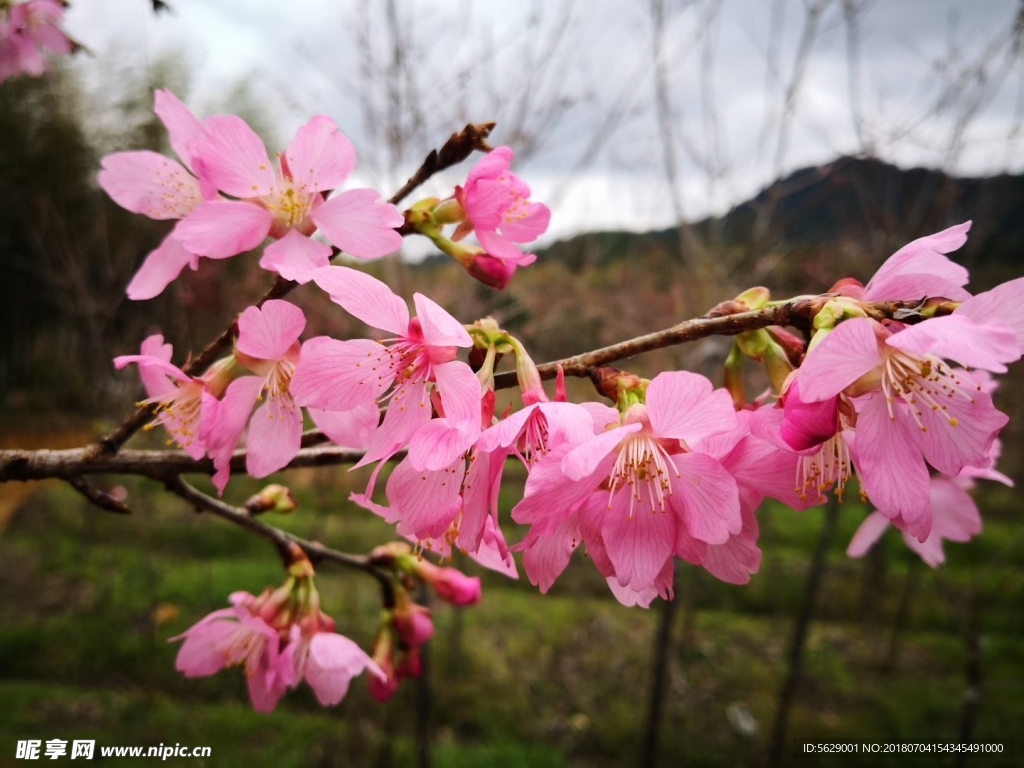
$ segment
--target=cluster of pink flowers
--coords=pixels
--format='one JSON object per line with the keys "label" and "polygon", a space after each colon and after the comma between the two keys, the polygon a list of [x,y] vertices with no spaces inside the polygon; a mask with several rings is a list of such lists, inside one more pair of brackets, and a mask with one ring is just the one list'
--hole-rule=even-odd
{"label": "cluster of pink flowers", "polygon": [[[431,584],[440,598],[461,606],[479,601],[479,581],[424,561],[423,551],[447,558],[455,547],[492,570],[517,579],[516,550],[531,582],[548,591],[581,544],[619,602],[646,607],[658,596],[670,599],[677,557],[733,584],[746,584],[761,565],[756,511],[766,496],[800,511],[842,494],[853,477],[874,509],[849,547],[859,556],[892,525],[930,566],[943,562],[942,541],[965,541],[981,531],[980,515],[966,493],[979,477],[1010,482],[994,469],[1006,416],[991,401],[995,375],[1024,354],[1024,277],[972,296],[967,271],[946,256],[965,243],[969,223],[915,241],[896,252],[866,285],[846,278],[820,297],[807,343],[779,327],[740,333],[726,366],[726,389],[693,372],[669,371],[647,380],[612,368],[591,372],[600,392],[614,404],[568,402],[561,372],[551,401],[526,348],[489,318],[466,326],[429,298],[416,292],[410,305],[377,279],[350,267],[330,264],[335,248],[367,260],[398,250],[404,232],[425,235],[481,281],[500,288],[536,257],[520,249],[545,231],[550,213],[509,169],[513,152],[503,146],[486,155],[448,199],[425,199],[401,213],[371,189],[332,194],[355,168],[355,151],[328,117],[309,121],[274,164],[251,129],[236,116],[198,120],[168,91],[159,91],[155,107],[183,164],[149,151],[106,156],[99,182],[121,206],[155,218],[179,220],[161,246],[149,256],[127,290],[132,299],[154,296],[201,256],[226,259],[270,239],[259,265],[327,293],[333,303],[378,332],[373,338],[302,337],[307,321],[300,307],[277,298],[241,313],[233,352],[196,377],[171,364],[172,349],[159,335],[144,340],[140,354],[118,357],[116,367],[136,363],[159,421],[192,458],[211,457],[219,493],[228,485],[235,450],[244,440],[246,472],[259,479],[286,467],[299,452],[306,418],[339,446],[365,451],[356,467],[375,465],[365,489],[351,500],[387,520],[409,541],[375,550],[373,563],[395,571],[395,600],[386,609],[370,657],[333,631],[305,574],[262,596],[234,595],[232,608],[210,615],[185,634],[178,667],[190,677],[245,663],[255,707],[271,710],[284,691],[306,678],[324,704],[339,701],[353,675],[369,668],[373,696],[384,701],[420,670],[419,649],[434,634],[430,612],[409,599],[410,581]],[[507,544],[497,506],[504,468],[509,459],[519,459],[528,474],[523,495],[510,516],[528,529],[518,544]],[[523,407],[496,412],[495,365],[503,355],[514,355]],[[775,392],[748,404],[742,393],[742,359],[764,363]],[[769,292],[757,287],[720,306],[721,313],[765,307]],[[871,302],[918,303],[895,319],[881,321]],[[377,493],[378,473],[404,451],[403,455]],[[259,508],[290,507],[277,490]],[[459,357],[472,349],[474,368]],[[480,245],[463,243],[472,232]]]}
{"label": "cluster of pink flowers", "polygon": [[0,82],[22,74],[37,77],[43,74],[47,68],[45,54],[66,55],[75,50],[75,44],[60,27],[64,13],[64,4],[58,0],[27,0],[5,7],[0,4]]}
{"label": "cluster of pink flowers", "polygon": [[292,566],[288,582],[276,590],[267,589],[259,598],[243,591],[230,595],[232,607],[213,612],[171,641],[184,640],[177,658],[177,670],[190,678],[210,676],[228,667],[243,666],[253,707],[260,712],[271,713],[285,692],[305,681],[313,690],[319,702],[326,707],[338,704],[347,693],[352,679],[367,670],[377,680],[385,679],[385,673],[355,642],[335,632],[335,621],[321,611],[308,560]]}

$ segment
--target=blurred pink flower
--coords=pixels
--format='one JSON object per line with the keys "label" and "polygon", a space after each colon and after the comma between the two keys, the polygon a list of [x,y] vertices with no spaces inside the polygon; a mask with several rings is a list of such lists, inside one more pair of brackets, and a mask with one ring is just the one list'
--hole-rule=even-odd
{"label": "blurred pink flower", "polygon": [[184,640],[177,657],[176,669],[189,678],[210,676],[227,667],[244,666],[253,708],[262,713],[271,713],[293,679],[290,672],[281,662],[280,636],[277,630],[250,608],[258,599],[248,593],[240,592],[231,596],[232,608],[215,611],[178,636],[171,638],[170,642]]}
{"label": "blurred pink flower", "polygon": [[291,675],[293,687],[303,680],[312,688],[319,703],[324,706],[333,706],[339,703],[347,693],[352,679],[367,670],[372,677],[385,680],[386,676],[368,654],[349,638],[334,632],[334,622],[321,614],[315,621],[312,616],[305,621],[292,626],[289,644],[281,658],[280,664],[291,669],[285,669],[281,676]]}
{"label": "blurred pink flower", "polygon": [[24,2],[17,2],[5,10],[0,9],[0,82],[22,74],[37,77],[43,74],[47,68],[44,52],[62,55],[70,54],[76,46],[58,25],[63,21],[64,5],[56,0],[28,0]]}

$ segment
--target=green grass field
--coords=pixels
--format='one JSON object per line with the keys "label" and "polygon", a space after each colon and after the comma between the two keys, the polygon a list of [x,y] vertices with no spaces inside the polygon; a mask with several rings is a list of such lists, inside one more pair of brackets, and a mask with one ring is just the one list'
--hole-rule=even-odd
{"label": "green grass field", "polygon": [[[338,709],[322,710],[307,689],[290,693],[271,717],[251,712],[241,672],[232,669],[209,679],[186,681],[173,670],[177,646],[166,642],[241,589],[256,592],[283,579],[273,548],[218,519],[197,515],[144,480],[128,485],[136,518],[121,518],[92,509],[70,489],[49,486],[28,499],[0,539],[0,767],[19,764],[14,749],[18,739],[94,738],[99,746],[181,744],[213,747],[210,759],[169,758],[168,763],[261,766],[400,766],[416,764],[417,685],[406,684],[389,706],[374,702],[359,679]],[[912,556],[895,533],[885,536],[883,557],[852,562],[842,553],[864,512],[856,505],[844,505],[808,643],[805,673],[790,722],[793,741],[956,741],[965,698],[967,653],[963,630],[972,605],[979,630],[982,680],[973,740],[1011,745],[1024,716],[1024,526],[1010,493],[992,490],[983,499],[986,531],[970,545],[947,545],[948,566],[937,573],[918,563],[894,669],[884,669]],[[483,602],[459,615],[447,605],[434,605],[437,633],[430,652],[430,722],[435,766],[615,766],[636,764],[644,726],[658,612],[621,608],[580,553],[551,593],[544,597],[528,584],[485,573]],[[765,557],[760,574],[746,588],[722,584],[700,571],[679,572],[679,600],[660,753],[662,765],[746,766],[763,763],[785,666],[785,652],[823,518],[821,509],[801,514],[769,506],[761,511]],[[270,521],[343,550],[360,552],[393,537],[387,525],[343,501],[356,482],[339,470],[316,470],[301,477],[299,514]],[[368,648],[378,612],[376,583],[363,574],[324,564],[317,579],[326,608],[343,632]],[[240,501],[258,486],[240,478],[228,489],[228,500]],[[953,759],[885,760],[884,765],[953,765]],[[848,760],[792,759],[793,765],[846,765]],[[967,761],[987,766],[1016,764],[1010,756]],[[748,715],[754,729],[735,728],[736,714]],[[502,497],[507,512],[515,493]]]}

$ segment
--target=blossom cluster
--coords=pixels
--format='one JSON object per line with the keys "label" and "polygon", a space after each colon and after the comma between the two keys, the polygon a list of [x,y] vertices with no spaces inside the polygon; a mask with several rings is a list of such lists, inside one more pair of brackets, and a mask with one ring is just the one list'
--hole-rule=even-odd
{"label": "blossom cluster", "polygon": [[[1006,416],[993,405],[994,375],[1024,354],[1024,277],[972,296],[966,270],[946,256],[965,243],[970,222],[912,242],[892,255],[866,285],[845,278],[815,300],[812,327],[804,339],[776,326],[740,334],[726,363],[725,388],[694,372],[665,371],[648,380],[610,367],[589,372],[607,402],[569,402],[561,372],[551,399],[523,343],[488,318],[466,325],[420,292],[408,303],[379,280],[354,267],[331,263],[336,251],[371,260],[399,249],[404,233],[425,235],[478,279],[499,289],[536,257],[521,250],[546,230],[550,213],[510,169],[512,150],[499,147],[484,157],[447,199],[428,198],[402,212],[368,188],[335,193],[355,169],[355,151],[328,116],[313,117],[273,164],[253,131],[238,117],[197,118],[167,90],[155,102],[181,164],[154,152],[126,152],[105,157],[99,183],[123,207],[155,218],[179,220],[161,246],[149,255],[127,290],[131,299],[153,297],[202,256],[219,260],[269,242],[258,264],[287,280],[311,284],[347,313],[379,332],[368,338],[303,337],[307,320],[297,304],[274,298],[240,313],[232,353],[194,376],[171,363],[173,351],[160,335],[145,339],[139,354],[115,358],[117,368],[136,363],[159,421],[192,458],[212,458],[216,490],[225,493],[234,452],[244,439],[246,472],[257,479],[286,468],[299,452],[307,419],[337,445],[364,452],[356,467],[373,466],[367,486],[351,500],[392,524],[408,542],[377,551],[376,563],[433,585],[439,595],[459,605],[477,602],[480,588],[429,563],[421,553],[448,557],[455,548],[495,571],[517,578],[516,551],[531,582],[547,592],[581,544],[619,602],[647,607],[657,596],[670,599],[677,558],[731,584],[746,584],[761,565],[756,511],[766,496],[799,511],[842,495],[853,478],[874,510],[850,545],[850,555],[860,555],[891,525],[932,566],[943,562],[942,541],[965,541],[980,531],[981,518],[966,492],[979,477],[1010,482],[994,468]],[[419,649],[433,634],[429,616],[400,590],[378,631],[373,658],[326,638],[334,627],[315,607],[295,611],[292,597],[241,597],[188,632],[178,667],[188,674],[207,674],[228,664],[246,663],[256,708],[268,708],[305,674],[325,704],[347,688],[330,669],[371,670],[373,695],[386,700],[404,677],[418,675]],[[527,531],[511,546],[497,504],[508,461],[520,461],[528,477],[510,518]],[[498,412],[494,371],[501,357],[514,357],[521,407]],[[747,358],[763,364],[774,386],[767,395],[747,403],[740,369]],[[758,287],[719,307],[720,314],[768,307],[768,291]],[[902,313],[879,313],[878,302],[900,303]],[[397,462],[378,489],[379,474],[393,459]],[[316,685],[334,679],[328,695]]]}
{"label": "blossom cluster", "polygon": [[0,3],[0,82],[22,74],[35,77],[42,75],[47,69],[46,53],[65,55],[71,53],[76,47],[74,43],[61,28],[64,12],[64,4],[58,0],[27,0],[11,4]]}

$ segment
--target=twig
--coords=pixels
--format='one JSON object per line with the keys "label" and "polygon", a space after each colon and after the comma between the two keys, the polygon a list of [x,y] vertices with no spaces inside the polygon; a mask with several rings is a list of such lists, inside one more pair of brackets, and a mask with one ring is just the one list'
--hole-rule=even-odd
{"label": "twig", "polygon": [[107,492],[93,486],[81,476],[71,476],[67,481],[74,489],[95,505],[107,511],[117,514],[127,515],[132,513],[130,508]]}
{"label": "twig", "polygon": [[244,510],[227,504],[200,491],[178,476],[172,476],[165,481],[165,487],[172,493],[187,501],[199,512],[209,512],[237,525],[275,545],[283,557],[287,558],[292,545],[300,547],[314,564],[326,560],[348,566],[368,573],[378,579],[383,589],[392,590],[390,575],[373,564],[368,556],[345,553],[296,536],[269,525],[251,516]]}
{"label": "twig", "polygon": [[[463,161],[475,150],[489,152],[491,148],[485,141],[496,124],[492,122],[480,124],[467,124],[463,130],[452,134],[440,150],[431,150],[419,168],[399,190],[387,200],[390,204],[397,204],[435,174]],[[154,418],[156,405],[151,404],[139,408],[116,430],[98,441],[93,450],[98,453],[115,454],[137,431]],[[189,375],[195,375],[204,371],[229,349],[237,329],[235,321],[182,370]],[[295,288],[297,283],[278,277],[271,289],[254,305],[260,307],[267,301],[281,298]],[[332,258],[341,252],[335,247]]]}

